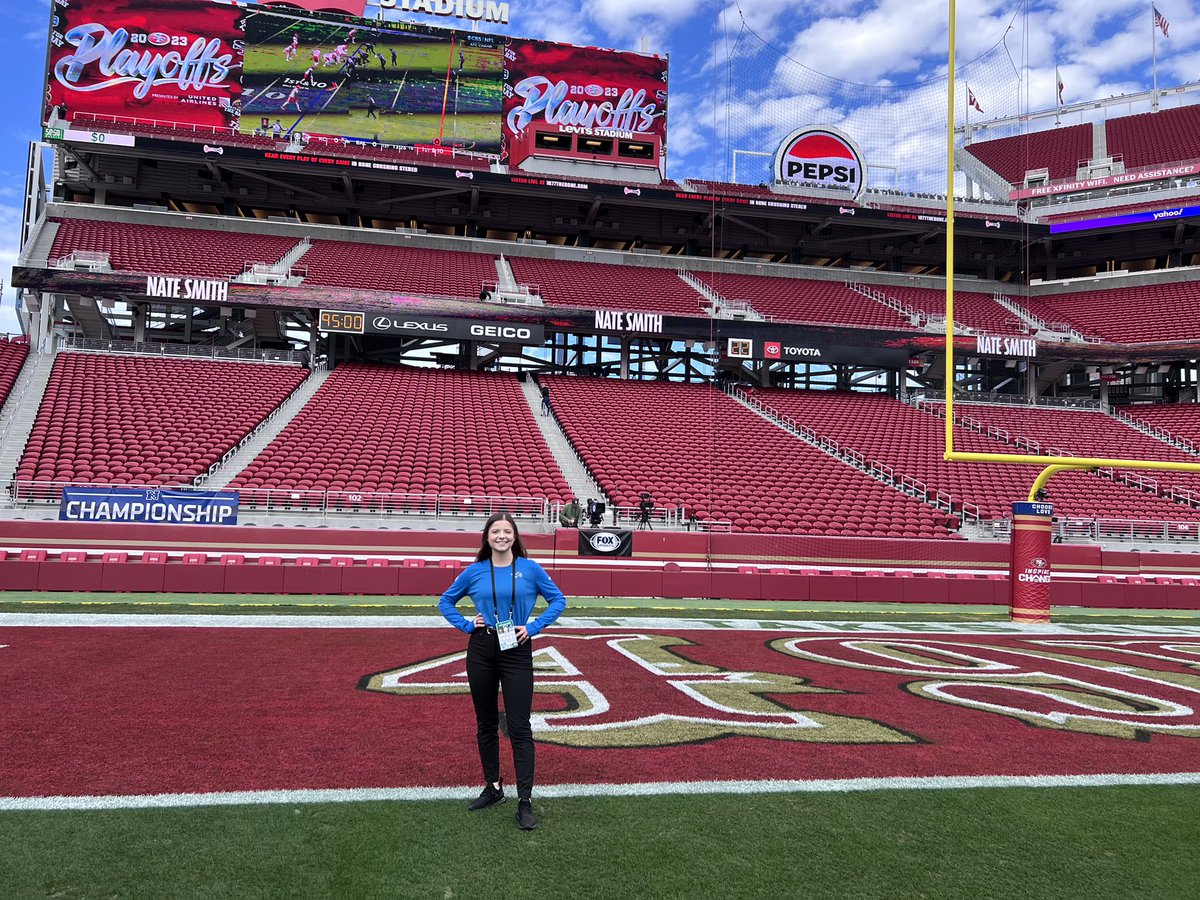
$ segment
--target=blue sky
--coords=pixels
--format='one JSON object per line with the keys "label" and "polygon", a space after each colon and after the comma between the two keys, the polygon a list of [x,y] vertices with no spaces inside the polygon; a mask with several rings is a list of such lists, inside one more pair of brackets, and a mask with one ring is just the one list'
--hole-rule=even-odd
{"label": "blue sky", "polygon": [[[851,130],[873,111],[848,109],[845,97],[820,96],[828,80],[795,81],[795,64],[778,65],[782,54],[834,79],[867,84],[910,84],[945,72],[948,4],[943,0],[831,0],[819,5],[803,0],[741,0],[740,5],[716,0],[510,0],[511,20],[507,33],[625,49],[638,49],[644,35],[651,51],[671,54],[668,138],[671,177],[727,177],[733,147],[772,150],[777,139],[812,114]],[[1005,44],[1019,70],[1027,59],[1029,107],[1036,110],[1053,105],[1055,64],[1064,80],[1067,103],[1140,91],[1150,88],[1150,4],[1141,0],[1028,0],[1027,10],[1014,0],[959,0],[958,57],[961,63],[997,45],[1012,22]],[[16,330],[9,270],[16,259],[28,141],[37,139],[49,0],[18,0],[6,4],[0,51],[4,90],[0,94],[0,276],[5,282],[0,332]],[[1162,0],[1156,5],[1171,23],[1169,39],[1158,38],[1159,87],[1200,80],[1200,0]],[[743,16],[754,31],[774,47],[748,56],[728,82],[724,68],[725,46],[737,36]],[[897,98],[895,114],[899,122],[918,122],[933,101],[916,91]],[[936,152],[926,132],[916,129],[905,137],[912,153]],[[1002,98],[980,97],[989,113],[1021,101],[1016,90]],[[724,99],[726,86],[732,88],[729,108],[715,108],[714,98]]]}

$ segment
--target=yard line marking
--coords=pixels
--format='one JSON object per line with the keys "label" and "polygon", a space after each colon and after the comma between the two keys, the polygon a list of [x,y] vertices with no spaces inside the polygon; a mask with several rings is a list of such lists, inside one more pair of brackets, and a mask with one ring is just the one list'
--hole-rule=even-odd
{"label": "yard line marking", "polygon": [[[617,631],[631,629],[685,631],[758,631],[839,634],[935,635],[942,634],[989,635],[1169,636],[1200,637],[1200,625],[1147,625],[1090,623],[1024,624],[1005,621],[931,622],[877,622],[824,620],[728,619],[716,616],[701,618],[618,616],[563,616],[544,637],[550,638],[557,629]],[[0,613],[0,627],[286,628],[365,628],[409,629],[450,627],[440,615],[306,615],[252,614],[242,615],[123,613],[36,613]]]}
{"label": "yard line marking", "polygon": [[[1089,775],[904,777],[809,780],[762,780],[666,782],[619,784],[569,784],[538,786],[538,798],[636,797],[678,795],[773,793],[827,793],[890,790],[950,790],[1027,787],[1090,787],[1200,784],[1200,773],[1113,774]],[[407,802],[469,799],[478,789],[477,785],[445,788],[430,787],[252,791],[144,795],[0,797],[0,812],[43,811],[85,811],[249,805],[271,805],[395,801]]]}

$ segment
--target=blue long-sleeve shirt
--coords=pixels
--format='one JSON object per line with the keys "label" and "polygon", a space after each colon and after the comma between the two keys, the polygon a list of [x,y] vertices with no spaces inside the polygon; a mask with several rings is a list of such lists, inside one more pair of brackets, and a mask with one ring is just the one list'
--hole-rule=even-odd
{"label": "blue long-sleeve shirt", "polygon": [[[556,620],[566,606],[566,600],[562,592],[538,563],[526,557],[514,557],[516,594],[515,601],[512,595],[513,573],[510,566],[494,568],[496,594],[494,610],[492,591],[492,579],[488,560],[476,562],[464,569],[440,598],[438,608],[447,621],[459,630],[469,633],[474,630],[473,615],[469,620],[459,612],[455,605],[465,596],[469,596],[475,607],[489,626],[496,627],[496,608],[501,620],[510,617],[516,627],[525,625],[531,638]],[[533,622],[528,621],[539,594],[547,600],[548,608]]]}

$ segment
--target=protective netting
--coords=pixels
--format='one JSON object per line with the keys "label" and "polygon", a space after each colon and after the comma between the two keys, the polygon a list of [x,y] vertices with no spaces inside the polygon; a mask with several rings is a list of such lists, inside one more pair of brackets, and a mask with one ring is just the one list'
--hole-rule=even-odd
{"label": "protective netting", "polygon": [[[868,188],[944,194],[946,187],[945,142],[948,80],[944,61],[924,78],[908,84],[864,84],[849,82],[813,70],[743,23],[720,61],[717,133],[717,145],[726,150],[714,177],[732,181],[734,150],[773,153],[783,137],[795,129],[809,125],[833,126],[848,135],[859,147],[868,166]],[[958,65],[956,80],[956,126],[1020,114],[1022,94],[1018,58],[1021,49],[1008,47],[1002,38],[987,51]],[[736,181],[751,184],[774,180],[770,158],[738,153]],[[989,128],[988,139],[1018,133],[1018,125],[1007,129]],[[968,91],[983,111],[968,106]],[[913,48],[914,55],[927,55],[932,48]],[[962,195],[966,182],[961,182],[954,193]]]}

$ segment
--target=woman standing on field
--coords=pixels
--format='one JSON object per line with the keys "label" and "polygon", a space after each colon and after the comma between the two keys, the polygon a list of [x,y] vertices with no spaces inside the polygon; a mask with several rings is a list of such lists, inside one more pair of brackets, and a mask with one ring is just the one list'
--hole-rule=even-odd
{"label": "woman standing on field", "polygon": [[[557,619],[567,603],[562,593],[539,564],[529,559],[513,519],[506,511],[492,515],[485,524],[478,556],[455,580],[439,600],[439,610],[449,623],[470,635],[466,661],[468,678],[477,721],[477,741],[485,783],[484,790],[467,808],[474,812],[506,801],[500,772],[498,690],[503,690],[508,733],[512,746],[518,793],[517,823],[524,831],[537,827],[530,800],[534,781],[534,747],[530,722],[533,691],[532,638]],[[471,620],[464,617],[455,606],[465,596],[469,596],[477,612]],[[528,620],[539,593],[549,606],[534,622]]]}

